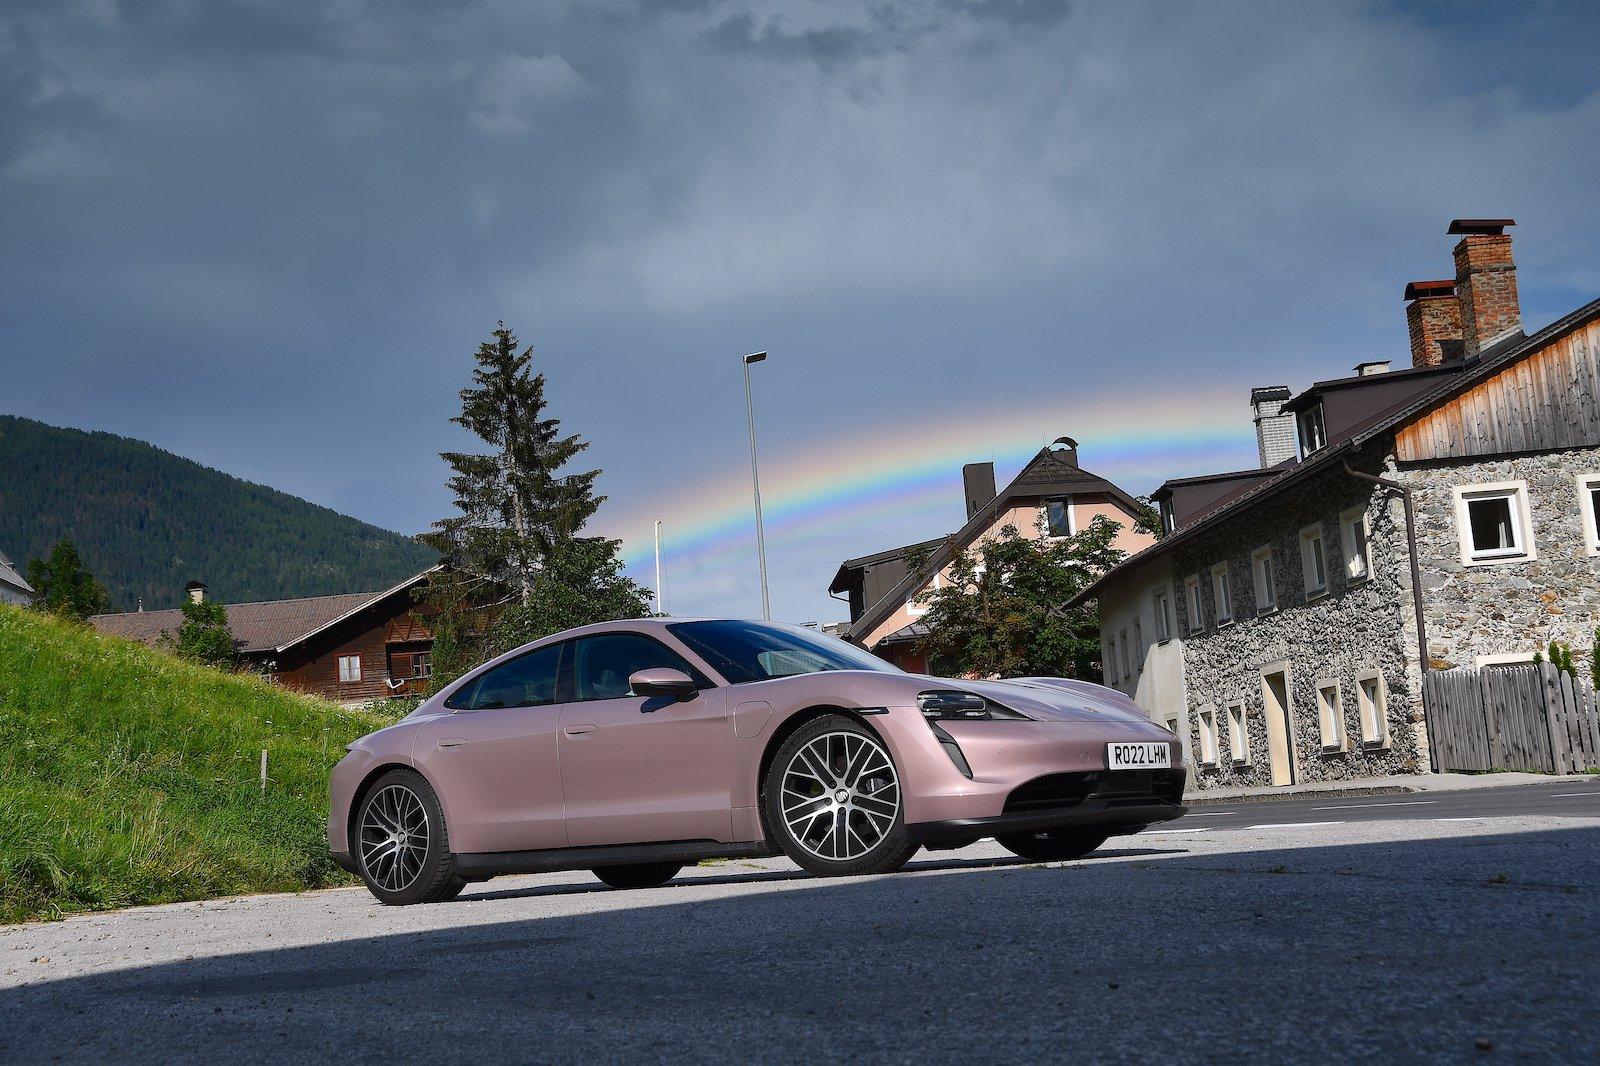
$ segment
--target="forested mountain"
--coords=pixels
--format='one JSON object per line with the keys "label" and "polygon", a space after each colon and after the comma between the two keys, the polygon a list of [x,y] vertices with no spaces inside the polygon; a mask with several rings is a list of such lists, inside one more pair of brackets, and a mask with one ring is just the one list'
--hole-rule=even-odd
{"label": "forested mountain", "polygon": [[177,606],[185,582],[201,579],[225,603],[385,589],[437,561],[435,553],[401,535],[359,521],[279,491],[235,478],[142,442],[105,433],[53,427],[34,420],[0,415],[0,549],[23,571],[31,558],[46,556],[59,537],[72,537],[89,567],[110,592],[114,610],[133,610],[142,596],[146,610]]}

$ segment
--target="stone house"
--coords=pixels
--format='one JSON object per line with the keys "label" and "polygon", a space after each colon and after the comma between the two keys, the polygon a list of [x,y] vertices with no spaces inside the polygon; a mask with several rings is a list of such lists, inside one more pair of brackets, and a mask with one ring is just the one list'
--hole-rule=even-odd
{"label": "stone house", "polygon": [[1522,328],[1508,220],[1455,220],[1455,278],[1405,286],[1412,366],[1391,371],[1387,362],[1364,362],[1348,377],[1318,382],[1296,396],[1279,385],[1250,394],[1262,464],[1257,469],[1169,481],[1154,494],[1167,533],[1161,542],[1106,573],[1083,597],[1097,599],[1105,643],[1106,683],[1128,692],[1155,719],[1186,739],[1197,786],[1286,784],[1430,769],[1429,733],[1421,678],[1428,669],[1527,662],[1552,639],[1568,643],[1586,664],[1600,615],[1600,301],[1591,302],[1530,336]]}
{"label": "stone house", "polygon": [[919,620],[926,612],[925,594],[945,581],[958,551],[967,551],[1010,525],[1026,537],[1070,536],[1087,527],[1096,517],[1106,517],[1119,525],[1112,545],[1131,554],[1155,543],[1152,535],[1134,528],[1142,509],[1138,501],[1113,483],[1079,466],[1077,442],[1064,436],[1032,457],[1010,483],[997,493],[993,463],[971,463],[962,468],[967,521],[958,531],[949,535],[848,560],[840,565],[828,592],[849,603],[851,623],[839,635],[912,672],[935,672],[921,643],[927,631]]}

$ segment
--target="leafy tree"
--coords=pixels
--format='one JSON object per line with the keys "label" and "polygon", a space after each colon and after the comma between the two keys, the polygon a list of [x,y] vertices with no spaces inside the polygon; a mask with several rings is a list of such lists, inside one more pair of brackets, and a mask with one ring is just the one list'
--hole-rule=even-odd
{"label": "leafy tree", "polygon": [[1159,540],[1165,539],[1166,531],[1162,523],[1159,510],[1147,495],[1134,498],[1139,507],[1134,526],[1135,530],[1148,534]]}
{"label": "leafy tree", "polygon": [[[978,675],[1094,677],[1101,652],[1097,611],[1090,605],[1068,608],[1064,605],[1126,554],[1111,545],[1121,525],[1100,515],[1087,528],[1068,538],[1028,538],[1009,525],[970,551],[957,553],[944,586],[921,597],[928,610],[921,620],[931,630],[923,645],[931,656],[949,664],[950,672]],[[910,562],[918,570],[925,564],[925,557]]]}
{"label": "leafy tree", "polygon": [[648,593],[623,575],[618,541],[578,535],[605,498],[592,492],[599,470],[568,474],[563,469],[589,445],[579,435],[562,435],[559,419],[544,417],[546,376],[532,373],[532,347],[518,352],[518,339],[502,322],[477,352],[473,386],[461,391],[462,414],[452,419],[491,446],[487,454],[451,452],[441,454],[454,472],[449,482],[458,514],[440,521],[418,540],[440,552],[445,565],[422,592],[434,634],[434,683],[441,686],[474,663],[536,637],[581,624],[647,613]]}
{"label": "leafy tree", "polygon": [[107,591],[88,569],[71,540],[63,537],[53,548],[47,560],[35,558],[27,566],[26,580],[35,590],[34,607],[79,620],[107,611],[109,603]]}
{"label": "leafy tree", "polygon": [[219,602],[212,600],[186,600],[181,607],[183,619],[175,637],[171,634],[163,634],[163,643],[180,656],[220,668],[232,668],[236,659],[236,645],[228,625],[226,608]]}

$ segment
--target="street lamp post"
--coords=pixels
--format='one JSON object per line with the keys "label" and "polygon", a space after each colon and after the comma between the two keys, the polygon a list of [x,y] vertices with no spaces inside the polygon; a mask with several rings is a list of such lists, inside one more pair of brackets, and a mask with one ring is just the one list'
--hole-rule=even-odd
{"label": "street lamp post", "polygon": [[764,542],[764,535],[758,472],[756,440],[750,379],[750,366],[767,358],[767,352],[759,352],[743,356],[744,383],[751,454],[752,480],[754,499],[754,508],[762,604],[763,620],[770,620],[771,616]]}

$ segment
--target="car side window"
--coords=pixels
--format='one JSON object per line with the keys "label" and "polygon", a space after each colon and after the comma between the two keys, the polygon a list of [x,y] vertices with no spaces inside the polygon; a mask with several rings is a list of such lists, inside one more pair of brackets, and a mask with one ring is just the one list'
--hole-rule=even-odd
{"label": "car side window", "polygon": [[654,668],[670,668],[680,670],[692,678],[700,688],[712,687],[709,679],[680,655],[656,640],[638,633],[616,632],[582,638],[575,642],[573,673],[574,700],[582,701],[630,697],[629,677],[637,671]]}
{"label": "car side window", "polygon": [[555,644],[540,648],[488,670],[447,699],[445,705],[452,709],[477,710],[544,706],[556,702],[557,678],[563,644]]}

